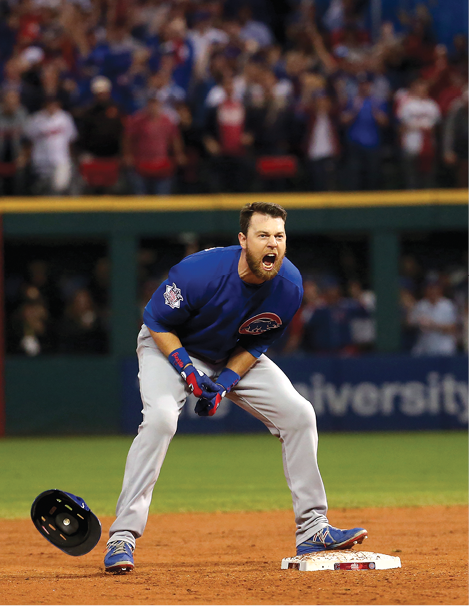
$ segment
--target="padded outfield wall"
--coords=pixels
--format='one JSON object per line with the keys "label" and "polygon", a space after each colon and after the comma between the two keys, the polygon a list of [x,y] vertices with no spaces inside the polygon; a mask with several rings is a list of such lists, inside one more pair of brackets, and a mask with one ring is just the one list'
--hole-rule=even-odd
{"label": "padded outfield wall", "polygon": [[[353,234],[367,235],[369,243],[370,281],[377,298],[376,323],[376,348],[385,367],[399,349],[398,265],[402,235],[409,231],[467,230],[467,192],[463,190],[429,190],[417,192],[381,192],[359,193],[190,196],[161,198],[130,198],[126,197],[3,199],[0,203],[4,239],[71,238],[100,238],[107,243],[111,264],[111,350],[108,356],[52,356],[30,359],[13,356],[1,357],[0,375],[4,376],[4,390],[0,380],[0,432],[6,435],[72,433],[114,433],[130,429],[125,420],[129,412],[123,366],[134,358],[136,334],[139,313],[137,305],[137,256],[140,238],[174,235],[188,231],[202,234],[231,235],[237,232],[239,210],[248,201],[262,200],[279,202],[288,209],[288,234]],[[370,423],[347,423],[344,413],[342,422],[326,421],[328,400],[337,411],[341,401],[348,402],[346,408],[359,419],[373,417],[366,410],[381,410],[383,383],[413,383],[406,370],[405,375],[360,382],[375,385],[365,389],[340,378],[340,373],[353,372],[331,360],[328,369],[316,371],[337,395],[326,400],[323,424],[325,429],[360,429]],[[457,414],[445,413],[452,407],[442,394],[437,415],[445,426],[461,426],[461,422],[451,423],[456,417],[467,423],[464,413],[464,392],[467,412],[467,372],[459,370],[467,366],[454,360],[458,370],[443,368],[435,359],[434,368],[427,368],[413,381],[427,387],[402,388],[392,404],[404,419],[419,416],[406,413],[429,405],[420,403],[436,396],[418,396],[429,390],[427,376],[433,372],[441,378],[440,394],[449,393],[448,380],[444,384],[444,376],[451,375],[456,383]],[[303,386],[309,383],[315,361],[301,362],[306,378],[295,378],[296,382]],[[374,377],[374,356],[361,360],[363,376]],[[402,404],[412,389],[416,390],[411,404]],[[393,422],[383,423],[383,429],[404,427]],[[290,360],[283,360],[286,372],[294,367]],[[333,393],[329,386],[324,393]]]}

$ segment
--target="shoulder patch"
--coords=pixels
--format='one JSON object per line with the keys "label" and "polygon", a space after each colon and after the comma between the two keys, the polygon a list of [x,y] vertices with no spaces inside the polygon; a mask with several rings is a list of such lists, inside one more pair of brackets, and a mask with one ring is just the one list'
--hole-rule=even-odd
{"label": "shoulder patch", "polygon": [[282,320],[277,314],[270,312],[263,312],[247,320],[240,326],[239,331],[240,334],[251,335],[257,335],[276,328],[282,325]]}
{"label": "shoulder patch", "polygon": [[171,285],[166,285],[166,290],[164,294],[165,304],[169,306],[174,309],[175,308],[180,308],[180,302],[184,300],[181,294],[181,290],[177,287],[175,283]]}

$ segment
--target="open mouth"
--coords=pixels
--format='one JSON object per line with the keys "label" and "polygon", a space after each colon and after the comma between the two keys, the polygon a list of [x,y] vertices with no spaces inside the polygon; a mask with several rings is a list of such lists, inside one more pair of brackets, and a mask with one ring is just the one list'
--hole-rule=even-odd
{"label": "open mouth", "polygon": [[269,253],[263,257],[262,262],[263,268],[267,271],[271,271],[274,266],[276,259],[276,255],[272,253]]}

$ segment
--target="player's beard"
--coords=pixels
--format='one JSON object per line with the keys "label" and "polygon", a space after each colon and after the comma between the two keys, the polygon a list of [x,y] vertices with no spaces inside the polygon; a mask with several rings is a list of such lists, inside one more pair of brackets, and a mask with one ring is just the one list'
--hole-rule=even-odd
{"label": "player's beard", "polygon": [[262,265],[262,261],[263,257],[257,259],[251,252],[248,246],[246,246],[246,259],[248,266],[251,271],[256,277],[265,281],[269,281],[276,277],[282,265],[286,251],[286,249],[282,255],[278,255],[272,269],[268,271],[264,269]]}

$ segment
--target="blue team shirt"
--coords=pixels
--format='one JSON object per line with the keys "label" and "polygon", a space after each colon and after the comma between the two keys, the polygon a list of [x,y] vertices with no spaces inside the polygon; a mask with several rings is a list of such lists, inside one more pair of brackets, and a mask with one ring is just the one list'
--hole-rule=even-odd
{"label": "blue team shirt", "polygon": [[241,246],[231,246],[224,248],[210,249],[188,256],[170,270],[168,277],[155,292],[146,307],[143,316],[144,324],[155,332],[167,332],[174,330],[184,346],[189,352],[203,356],[217,363],[227,358],[238,344],[257,358],[282,334],[301,304],[303,294],[302,279],[298,270],[286,257],[277,276],[271,280],[259,285],[248,284],[239,278],[238,265],[241,253]]}
{"label": "blue team shirt", "polygon": [[[387,113],[387,104],[384,102],[372,97],[368,97],[364,99],[362,106],[353,122],[350,126],[347,132],[347,136],[349,140],[362,146],[368,148],[377,148],[380,143],[380,128],[373,114],[374,109]],[[346,109],[353,109],[353,102],[350,101]]]}

